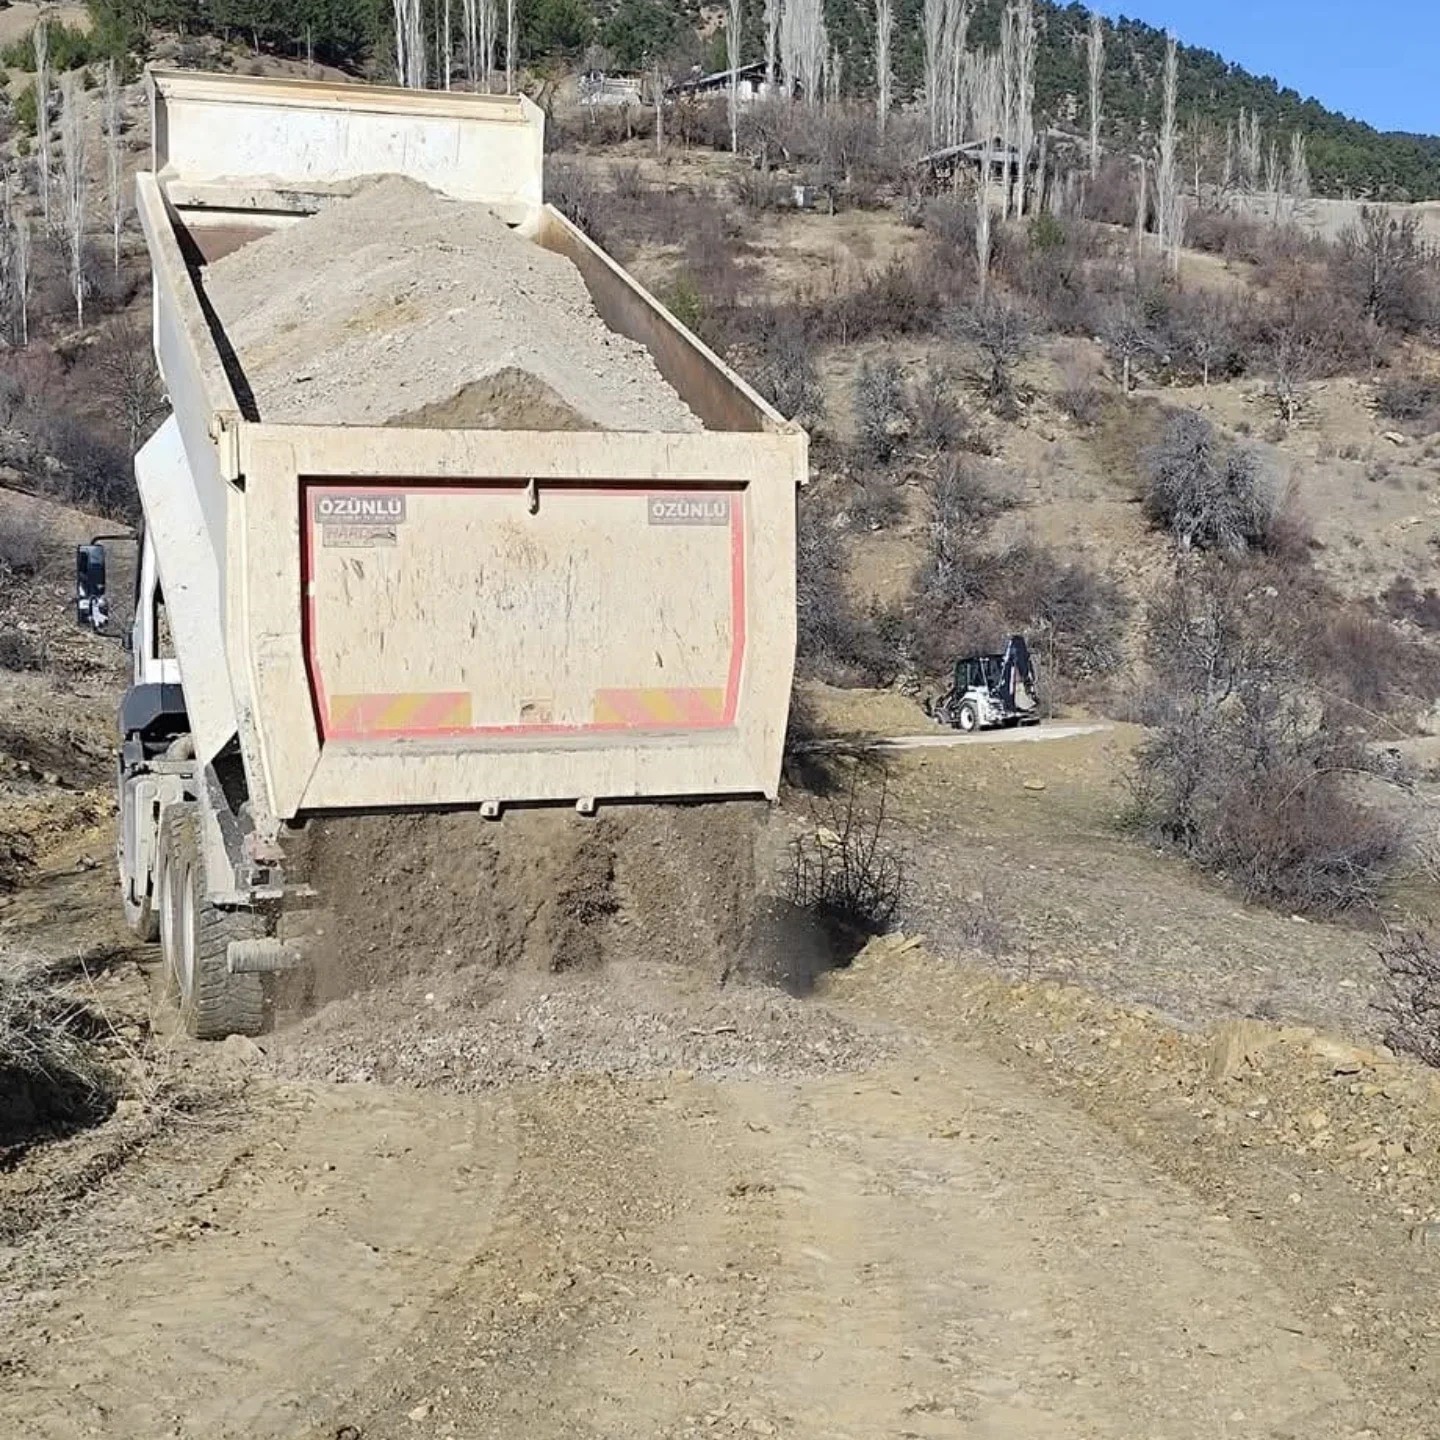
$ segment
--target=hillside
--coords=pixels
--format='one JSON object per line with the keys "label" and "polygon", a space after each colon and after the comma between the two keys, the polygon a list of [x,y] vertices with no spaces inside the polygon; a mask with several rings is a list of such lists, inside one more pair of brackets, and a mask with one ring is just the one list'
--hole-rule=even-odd
{"label": "hillside", "polygon": [[[1385,134],[1302,96],[1273,78],[1255,75],[1211,51],[1187,46],[1180,51],[1180,114],[1183,124],[1198,123],[1209,166],[1218,166],[1226,127],[1245,108],[1285,147],[1297,128],[1308,137],[1311,172],[1317,193],[1402,201],[1440,198],[1440,137]],[[195,0],[90,0],[97,42],[76,55],[144,45],[157,33],[208,34],[293,58],[306,56],[376,78],[388,78],[393,50],[392,8],[375,0],[231,0],[212,5]],[[719,69],[727,63],[720,8],[682,0],[520,0],[515,16],[520,57],[542,99],[555,75],[581,62],[633,69],[658,61],[674,72],[693,63]],[[1159,120],[1158,84],[1165,46],[1164,32],[1140,21],[1107,22],[1103,113],[1112,143],[1126,143]],[[1061,6],[1039,0],[1036,87],[1039,116],[1052,124],[1084,123],[1087,10],[1079,4]],[[874,93],[873,8],[869,0],[825,0],[830,43],[841,62],[842,93],[865,97]],[[913,103],[923,79],[922,0],[898,0],[894,46],[897,104]],[[743,0],[742,50],[747,61],[764,58],[764,0]],[[1003,0],[977,0],[970,30],[971,44],[996,45]],[[422,0],[427,35],[437,35],[446,15],[456,29],[455,52],[460,55],[461,4]]]}

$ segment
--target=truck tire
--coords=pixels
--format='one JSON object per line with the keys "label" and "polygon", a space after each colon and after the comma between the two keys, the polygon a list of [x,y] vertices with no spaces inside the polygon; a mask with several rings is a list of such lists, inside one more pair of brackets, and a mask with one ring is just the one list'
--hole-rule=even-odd
{"label": "truck tire", "polygon": [[964,700],[958,708],[956,723],[957,728],[962,732],[968,734],[977,732],[980,728],[980,718],[978,706],[971,700]]}
{"label": "truck tire", "polygon": [[181,1030],[195,1039],[222,1039],[231,1034],[252,1035],[260,1032],[264,1016],[264,993],[260,975],[252,973],[230,974],[227,949],[232,941],[256,938],[260,927],[249,912],[220,909],[207,900],[199,816],[193,803],[169,806],[161,817],[159,911],[162,963],[158,980],[161,1005],[176,1012]]}

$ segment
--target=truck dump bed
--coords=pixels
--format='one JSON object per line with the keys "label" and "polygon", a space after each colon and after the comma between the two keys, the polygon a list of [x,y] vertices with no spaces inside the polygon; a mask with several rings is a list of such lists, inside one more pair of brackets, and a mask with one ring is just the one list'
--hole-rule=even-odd
{"label": "truck dump bed", "polygon": [[[139,455],[136,466],[199,758],[204,763],[238,738],[256,816],[280,819],[333,810],[775,794],[795,651],[795,498],[805,474],[807,442],[542,197],[542,116],[526,99],[153,72],[154,171],[137,177],[137,201],[154,268],[156,352],[175,413]],[[272,423],[253,402],[239,354],[206,295],[205,268],[245,245],[341,201],[375,176],[395,174],[492,209],[529,241],[575,266],[604,325],[643,349],[703,428],[694,431],[484,428],[422,424]]]}

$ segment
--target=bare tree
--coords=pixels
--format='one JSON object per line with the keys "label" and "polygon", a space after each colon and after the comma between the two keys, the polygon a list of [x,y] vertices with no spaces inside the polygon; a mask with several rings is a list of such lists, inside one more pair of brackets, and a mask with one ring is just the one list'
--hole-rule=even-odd
{"label": "bare tree", "polygon": [[1148,180],[1149,166],[1145,156],[1135,156],[1137,197],[1134,227],[1134,250],[1137,263],[1143,255],[1145,238],[1148,222]]}
{"label": "bare tree", "polygon": [[120,139],[121,121],[119,71],[113,57],[107,64],[105,73],[102,129],[105,143],[107,167],[107,195],[112,234],[113,269],[118,276],[120,259],[120,243],[124,206],[123,176]]}
{"label": "bare tree", "polygon": [[462,56],[464,68],[472,90],[478,88],[480,67],[479,18],[477,0],[462,0]]}
{"label": "bare tree", "polygon": [[123,318],[111,324],[101,337],[96,356],[101,393],[111,402],[126,433],[130,453],[134,455],[167,408],[154,357],[152,342],[148,327],[132,318]]}
{"label": "bare tree", "polygon": [[782,11],[782,0],[765,0],[764,17],[766,32],[766,76],[767,98],[774,98],[777,78],[777,53]]}
{"label": "bare tree", "polygon": [[1315,345],[1308,337],[1285,330],[1277,336],[1267,357],[1268,393],[1285,424],[1292,429],[1308,401],[1310,382],[1315,379],[1320,367]]}
{"label": "bare tree", "polygon": [[453,26],[451,0],[443,0],[442,15],[443,38],[442,51],[443,89],[449,91],[452,87],[452,78],[454,66],[453,45]]}
{"label": "bare tree", "polygon": [[739,79],[739,70],[741,54],[741,0],[729,0],[726,36],[728,62],[730,69],[729,102],[729,116],[732,154],[738,153]]}
{"label": "bare tree", "polygon": [[986,366],[980,378],[985,396],[998,411],[1005,411],[1015,400],[1014,369],[1030,351],[1033,335],[1029,319],[1023,311],[1003,300],[991,298],[958,314],[955,324],[959,337],[970,340],[981,352]]}
{"label": "bare tree", "polygon": [[657,153],[663,153],[664,145],[664,78],[659,59],[657,56],[652,62],[651,73],[652,96],[655,109],[655,132]]}
{"label": "bare tree", "polygon": [[64,218],[68,243],[69,276],[76,307],[76,326],[83,325],[85,196],[85,135],[82,106],[75,71],[63,76],[60,130]]}
{"label": "bare tree", "polygon": [[1100,138],[1103,76],[1104,68],[1104,24],[1099,12],[1092,12],[1087,43],[1089,92],[1090,150],[1090,172],[1092,179],[1098,175],[1100,159]]}
{"label": "bare tree", "polygon": [[[976,228],[977,278],[980,299],[983,304],[987,294],[991,240],[991,215],[994,202],[993,187],[995,163],[994,150],[1002,91],[999,56],[981,52],[968,61],[969,75],[967,86],[975,121],[975,128],[982,147],[982,161],[976,191]],[[1002,152],[1002,160],[1008,172],[1008,152]]]}
{"label": "bare tree", "polygon": [[1236,144],[1235,125],[1233,120],[1227,122],[1226,137],[1226,145],[1222,178],[1222,192],[1227,195],[1234,186],[1236,175]]}
{"label": "bare tree", "polygon": [[839,104],[842,93],[843,58],[838,47],[831,47],[825,69],[826,92],[827,102],[831,107]]}
{"label": "bare tree", "polygon": [[43,217],[48,227],[50,219],[51,162],[50,149],[49,100],[50,88],[48,30],[47,22],[42,19],[36,25],[32,34],[36,72],[34,84],[36,107],[36,128],[37,160]]}
{"label": "bare tree", "polygon": [[1000,48],[1000,101],[999,108],[1001,145],[1005,153],[1004,180],[1002,195],[1002,216],[1009,218],[1012,191],[1010,157],[1014,145],[1016,120],[1016,50],[1015,13],[1013,4],[1007,3],[1001,17]]}
{"label": "bare tree", "polygon": [[965,61],[971,15],[970,0],[947,0],[944,24],[940,81],[944,115],[944,136],[947,144],[957,144],[963,141],[966,116]]}
{"label": "bare tree", "polygon": [[426,86],[426,50],[424,40],[420,0],[392,0],[395,20],[396,62],[397,82],[407,88],[420,89]]}
{"label": "bare tree", "polygon": [[1239,117],[1238,134],[1238,166],[1240,183],[1243,191],[1252,194],[1259,190],[1262,178],[1262,140],[1258,114],[1249,113],[1242,107]]}
{"label": "bare tree", "polygon": [[1272,136],[1266,155],[1265,176],[1266,193],[1269,197],[1272,217],[1275,222],[1279,222],[1281,198],[1284,187],[1284,176],[1281,160],[1278,140]]}
{"label": "bare tree", "polygon": [[21,347],[28,346],[28,309],[31,263],[31,238],[28,219],[19,211],[18,201],[12,196],[13,254],[13,282],[14,298],[18,314],[18,327]]}
{"label": "bare tree", "polygon": [[1106,319],[1102,327],[1102,336],[1105,347],[1112,358],[1120,362],[1122,374],[1122,393],[1127,399],[1132,392],[1132,380],[1135,361],[1153,348],[1153,336],[1142,315],[1132,301],[1124,300],[1119,303]]}
{"label": "bare tree", "polygon": [[1017,153],[1017,213],[1023,217],[1027,212],[1027,189],[1030,160],[1034,141],[1034,98],[1037,37],[1032,0],[1011,0],[1014,17],[1013,24],[1015,57],[1014,100],[1015,108],[1014,141]]}
{"label": "bare tree", "polygon": [[785,83],[789,93],[799,91],[806,104],[813,106],[819,104],[824,96],[823,85],[829,49],[829,43],[822,0],[791,0],[783,9],[780,31],[780,43]]}
{"label": "bare tree", "polygon": [[1179,180],[1176,162],[1176,110],[1178,79],[1178,48],[1176,38],[1172,35],[1167,38],[1167,46],[1162,96],[1162,120],[1159,141],[1159,155],[1156,202],[1158,235],[1161,251],[1172,270],[1178,269],[1180,242],[1178,232],[1180,220]]}
{"label": "bare tree", "polygon": [[506,0],[505,68],[506,78],[506,94],[513,94],[515,86],[517,33],[516,28],[516,8],[517,0]]}
{"label": "bare tree", "polygon": [[1308,149],[1306,137],[1298,128],[1292,135],[1287,181],[1289,192],[1293,200],[1300,201],[1309,199],[1311,194],[1311,179],[1308,161]]}
{"label": "bare tree", "polygon": [[893,0],[876,0],[875,14],[876,22],[874,57],[877,91],[877,127],[879,134],[883,137],[891,101],[892,67],[891,58],[891,42],[894,24]]}
{"label": "bare tree", "polygon": [[947,0],[924,0],[922,15],[922,31],[924,47],[924,73],[925,99],[928,117],[930,144],[935,146],[941,145],[944,133],[944,115],[942,90],[945,58],[946,20]]}

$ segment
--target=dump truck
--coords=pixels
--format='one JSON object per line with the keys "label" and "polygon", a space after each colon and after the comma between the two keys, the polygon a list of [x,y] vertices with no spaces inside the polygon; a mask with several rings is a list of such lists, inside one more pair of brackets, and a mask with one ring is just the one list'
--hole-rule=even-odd
{"label": "dump truck", "polygon": [[[301,917],[323,905],[291,863],[298,838],[316,817],[472,808],[499,822],[512,807],[573,806],[577,824],[612,804],[773,799],[778,787],[796,644],[795,515],[808,441],[544,197],[543,115],[527,98],[151,70],[153,165],[136,177],[135,200],[153,271],[153,345],[171,412],[134,460],[143,521],[135,566],[132,680],[120,708],[118,867],[126,921],[141,938],[160,941],[162,983],[191,1036],[254,1033],[265,1021],[265,976],[306,963]],[[289,227],[299,227],[387,175],[487,209],[524,242],[572,264],[605,328],[645,354],[698,421],[691,430],[494,428],[481,416],[454,423],[327,423],[257,410],[241,352],[206,292],[208,267]],[[113,625],[103,541],[77,556],[77,611],[87,625]],[[319,270],[313,304],[325,307],[327,275]]]}

